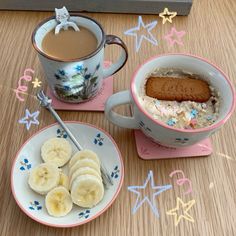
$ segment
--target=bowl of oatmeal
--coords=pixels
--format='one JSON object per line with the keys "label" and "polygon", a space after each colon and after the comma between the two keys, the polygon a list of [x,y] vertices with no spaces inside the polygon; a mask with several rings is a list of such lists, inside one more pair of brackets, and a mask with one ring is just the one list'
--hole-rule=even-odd
{"label": "bowl of oatmeal", "polygon": [[[105,110],[106,117],[113,123],[124,128],[139,129],[147,136],[154,141],[162,145],[170,147],[177,147],[190,146],[199,142],[207,138],[222,127],[232,114],[235,107],[235,92],[231,82],[223,71],[205,59],[197,56],[185,54],[167,54],[156,56],[148,60],[138,67],[132,78],[130,90],[120,92],[113,95],[107,100]],[[113,111],[113,107],[129,103],[133,111],[132,117],[123,116]],[[156,77],[160,83],[153,83],[149,86],[148,81],[151,77],[154,81]],[[199,83],[204,85],[208,89],[202,90],[202,86],[198,87]],[[185,140],[185,142],[179,142],[179,140]]]}

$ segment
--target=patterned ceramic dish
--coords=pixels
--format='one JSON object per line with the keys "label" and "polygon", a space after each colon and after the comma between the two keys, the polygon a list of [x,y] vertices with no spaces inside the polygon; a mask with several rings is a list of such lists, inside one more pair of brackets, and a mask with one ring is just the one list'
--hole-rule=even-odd
{"label": "patterned ceramic dish", "polygon": [[11,174],[11,186],[13,195],[20,208],[30,217],[36,221],[43,224],[55,227],[72,227],[84,224],[94,219],[103,213],[113,202],[116,198],[122,186],[124,174],[124,170],[122,158],[119,150],[116,144],[108,133],[89,124],[74,122],[67,122],[67,124],[82,146],[87,149],[90,149],[97,153],[113,180],[114,185],[105,190],[104,196],[101,202],[93,208],[89,209],[80,208],[74,204],[72,211],[67,216],[59,218],[53,217],[48,214],[45,205],[45,196],[42,196],[34,192],[28,185],[28,181],[29,171],[35,166],[41,163],[40,149],[43,143],[49,138],[54,137],[66,138],[72,144],[75,153],[76,149],[65,132],[60,128],[58,124],[54,124],[46,127],[38,132],[29,139],[25,143],[18,152],[13,164]]}

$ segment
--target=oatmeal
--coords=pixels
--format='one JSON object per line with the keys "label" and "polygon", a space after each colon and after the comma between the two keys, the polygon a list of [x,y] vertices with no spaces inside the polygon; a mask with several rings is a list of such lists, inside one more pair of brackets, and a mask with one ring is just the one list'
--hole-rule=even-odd
{"label": "oatmeal", "polygon": [[[211,125],[217,120],[219,113],[219,95],[213,87],[209,86],[211,93],[211,97],[207,102],[203,103],[191,101],[181,101],[183,102],[172,101],[160,100],[147,96],[145,92],[145,83],[140,91],[139,101],[143,108],[155,119],[163,122],[168,125],[176,128],[187,129],[196,129],[206,127]],[[167,76],[182,77],[187,75],[197,79],[199,79],[199,77],[195,75],[175,69],[162,69],[156,71],[150,75],[147,76],[147,78],[151,76]]]}

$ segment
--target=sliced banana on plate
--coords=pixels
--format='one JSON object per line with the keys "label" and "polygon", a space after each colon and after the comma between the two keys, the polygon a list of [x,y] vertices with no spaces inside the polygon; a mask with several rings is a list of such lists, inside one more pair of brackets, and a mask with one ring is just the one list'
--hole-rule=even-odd
{"label": "sliced banana on plate", "polygon": [[83,160],[79,160],[70,168],[69,173],[69,178],[71,179],[72,176],[75,171],[80,168],[85,167],[89,167],[97,171],[99,175],[101,175],[100,166],[101,165],[99,165],[94,161],[90,159],[81,159]]}
{"label": "sliced banana on plate", "polygon": [[66,188],[62,186],[60,186],[53,189],[46,195],[45,202],[46,208],[48,212],[51,216],[60,217],[67,215],[72,209],[73,205],[72,200],[70,194]]}
{"label": "sliced banana on plate", "polygon": [[62,172],[60,172],[60,177],[59,184],[57,185],[65,187],[68,191],[69,189],[69,177],[65,174]]}
{"label": "sliced banana on plate", "polygon": [[58,167],[62,167],[64,165],[70,160],[72,153],[72,147],[68,141],[66,139],[62,138],[51,138],[45,142],[41,148],[41,155],[44,162],[52,162],[58,166]]}
{"label": "sliced banana on plate", "polygon": [[69,163],[69,168],[70,168],[79,160],[86,159],[90,159],[94,161],[100,166],[100,161],[96,153],[90,150],[86,149],[79,151],[78,152],[74,154]]}
{"label": "sliced banana on plate", "polygon": [[32,189],[36,192],[43,195],[44,194],[45,194],[58,185],[60,178],[60,174],[59,170],[56,165],[55,165],[51,163],[43,163],[39,165],[31,170],[29,176],[28,183],[31,188]]}
{"label": "sliced banana on plate", "polygon": [[[98,204],[102,199],[104,195],[104,188],[101,175],[100,165],[100,161],[96,153],[90,150],[83,150],[75,153],[71,159],[72,151],[72,147],[66,139],[62,138],[51,138],[44,143],[41,148],[41,155],[44,162],[30,171],[28,182],[29,186],[36,192],[40,194],[46,194],[45,203],[49,215],[56,217],[61,217],[67,215],[72,209],[74,203],[81,207],[91,208]],[[67,176],[60,167],[64,166],[69,160],[69,175]]]}
{"label": "sliced banana on plate", "polygon": [[72,186],[72,184],[76,177],[83,175],[87,175],[85,174],[96,176],[101,182],[102,180],[102,179],[100,175],[97,171],[90,167],[82,167],[78,169],[72,174],[70,181],[70,189]]}
{"label": "sliced banana on plate", "polygon": [[102,200],[104,193],[104,187],[102,183],[96,176],[90,175],[83,175],[79,176],[73,181],[71,191],[72,202],[81,207],[86,207],[91,208],[97,204]]}

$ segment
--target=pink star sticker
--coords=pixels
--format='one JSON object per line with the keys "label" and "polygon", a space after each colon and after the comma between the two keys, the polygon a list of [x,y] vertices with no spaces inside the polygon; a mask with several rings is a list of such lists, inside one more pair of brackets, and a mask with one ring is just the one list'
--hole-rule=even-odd
{"label": "pink star sticker", "polygon": [[183,45],[182,38],[186,33],[185,31],[177,31],[175,27],[172,27],[170,33],[164,36],[164,37],[172,47],[175,44]]}

